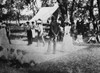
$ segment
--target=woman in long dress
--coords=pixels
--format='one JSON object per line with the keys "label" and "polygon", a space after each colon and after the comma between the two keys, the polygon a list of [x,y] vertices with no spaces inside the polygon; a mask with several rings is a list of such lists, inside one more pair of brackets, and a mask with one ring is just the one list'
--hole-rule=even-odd
{"label": "woman in long dress", "polygon": [[35,38],[36,35],[35,30],[35,24],[36,23],[32,22],[32,38]]}
{"label": "woman in long dress", "polygon": [[62,46],[61,51],[67,51],[67,49],[72,48],[73,48],[73,40],[71,36],[70,35],[70,30],[71,26],[66,26],[65,29],[65,34],[63,39],[63,43]]}
{"label": "woman in long dress", "polygon": [[38,19],[37,22],[37,28],[38,40],[37,38],[38,42],[37,40],[37,46],[39,46],[40,38],[42,39],[43,45],[44,46],[45,46],[44,33],[42,20],[40,19]]}

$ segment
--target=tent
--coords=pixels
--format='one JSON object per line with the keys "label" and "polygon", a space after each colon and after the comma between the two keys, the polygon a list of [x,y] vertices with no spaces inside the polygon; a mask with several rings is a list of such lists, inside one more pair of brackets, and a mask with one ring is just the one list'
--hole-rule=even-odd
{"label": "tent", "polygon": [[34,17],[30,20],[28,21],[30,22],[40,19],[42,19],[43,23],[46,23],[49,17],[51,17],[53,13],[57,10],[59,6],[58,7],[58,3],[57,3],[52,7],[42,7]]}

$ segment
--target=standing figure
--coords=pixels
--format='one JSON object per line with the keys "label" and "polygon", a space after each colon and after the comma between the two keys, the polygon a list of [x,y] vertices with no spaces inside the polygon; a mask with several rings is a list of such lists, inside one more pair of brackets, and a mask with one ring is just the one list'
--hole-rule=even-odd
{"label": "standing figure", "polygon": [[92,42],[95,43],[97,42],[96,37],[94,30],[94,28],[92,20],[91,19],[89,26],[89,38],[88,43]]}
{"label": "standing figure", "polygon": [[6,29],[6,33],[9,43],[10,44],[11,44],[10,35],[10,28],[8,24],[6,24],[6,28],[4,29]]}
{"label": "standing figure", "polygon": [[89,26],[90,32],[94,31],[94,27],[92,22],[91,20]]}
{"label": "standing figure", "polygon": [[37,43],[37,47],[39,45],[40,37],[42,39],[43,45],[44,46],[45,45],[44,34],[43,28],[43,24],[41,19],[38,19],[37,22],[37,30],[36,28],[38,36],[37,37],[38,42]]}
{"label": "standing figure", "polygon": [[28,45],[32,44],[32,36],[31,25],[30,27],[29,22],[27,22],[27,33]]}
{"label": "standing figure", "polygon": [[56,50],[56,44],[58,35],[60,31],[60,29],[58,25],[57,26],[57,22],[54,16],[52,16],[50,26],[49,36],[50,38],[48,44],[47,54],[50,50],[51,42],[53,39],[53,54],[55,54]]}
{"label": "standing figure", "polygon": [[59,35],[57,39],[57,40],[62,41],[63,41],[64,33],[64,29],[65,31],[64,27],[65,27],[62,21],[63,20],[61,16],[58,16],[57,23],[58,27],[59,25],[60,30],[59,34],[57,35]]}
{"label": "standing figure", "polygon": [[78,35],[81,34],[81,20],[78,20],[76,24],[77,24],[76,27],[76,29],[78,33]]}
{"label": "standing figure", "polygon": [[36,34],[35,33],[35,24],[36,23],[32,22],[32,38],[35,38]]}

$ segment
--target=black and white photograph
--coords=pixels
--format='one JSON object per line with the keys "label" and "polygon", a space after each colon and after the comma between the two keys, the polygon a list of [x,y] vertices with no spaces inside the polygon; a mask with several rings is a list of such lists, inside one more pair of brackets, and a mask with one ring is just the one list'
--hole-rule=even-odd
{"label": "black and white photograph", "polygon": [[0,0],[0,73],[100,73],[100,0]]}

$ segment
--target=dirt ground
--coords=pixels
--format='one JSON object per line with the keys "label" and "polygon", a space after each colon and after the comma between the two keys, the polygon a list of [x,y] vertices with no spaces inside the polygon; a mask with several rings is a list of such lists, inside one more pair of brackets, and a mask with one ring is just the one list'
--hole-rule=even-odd
{"label": "dirt ground", "polygon": [[[37,42],[35,41],[34,40],[32,44],[28,46],[27,43],[27,39],[25,38],[19,39],[15,39],[11,40],[12,44],[9,46],[13,48],[13,49],[17,49],[22,50],[26,52],[23,57],[23,59],[21,59],[23,62],[28,63],[33,60],[33,62],[34,60],[36,64],[37,62],[37,66],[35,68],[29,69],[28,67],[27,72],[24,68],[24,71],[27,73],[35,73],[34,71],[38,70],[36,71],[39,73],[41,73],[42,70],[46,71],[51,71],[51,73],[58,73],[57,70],[58,71],[62,71],[60,72],[59,73],[72,73],[71,71],[77,71],[73,73],[98,73],[100,72],[100,67],[99,69],[100,65],[100,46],[99,44],[97,45],[92,44],[88,45],[80,45],[82,46],[75,44],[73,44],[73,41],[71,37],[67,35],[65,37],[64,35],[64,40],[63,42],[59,42],[57,43],[56,54],[52,54],[52,46],[51,44],[51,49],[50,53],[46,53],[48,45],[48,43],[47,41],[44,47],[42,43],[41,42],[37,48]],[[3,41],[3,45],[2,43],[1,41],[1,46],[2,44],[4,48],[5,47],[9,47],[6,45],[8,45],[7,41],[1,38],[2,42]],[[21,55],[17,55],[20,59],[20,56],[23,56]],[[80,72],[80,70],[83,70],[83,72]],[[6,39],[8,38],[4,37],[2,38],[6,38]],[[7,70],[8,72],[8,68],[7,66]],[[78,71],[75,70],[79,69],[78,70]],[[1,32],[0,34],[2,34]],[[12,73],[14,73],[13,71]],[[47,73],[49,72],[45,72]],[[39,71],[40,69],[40,72]],[[93,71],[94,69],[94,72]]]}
{"label": "dirt ground", "polygon": [[37,42],[32,41],[34,42],[32,44],[28,46],[27,43],[27,42],[26,38],[17,40],[12,40],[12,44],[13,42],[12,47],[16,49],[20,49],[26,51],[27,53],[24,57],[24,61],[29,62],[27,61],[33,60],[37,63],[40,63],[51,60],[51,59],[55,59],[63,56],[77,51],[86,47],[87,46],[81,46],[73,45],[73,42],[71,37],[67,35],[65,36],[64,37],[64,41],[62,42],[57,42],[56,53],[57,54],[52,54],[53,50],[53,48],[52,50],[53,46],[52,48],[53,44],[51,45],[51,49],[49,53],[47,53],[48,43],[47,41],[44,47],[43,44],[40,42],[39,46],[37,48]]}

